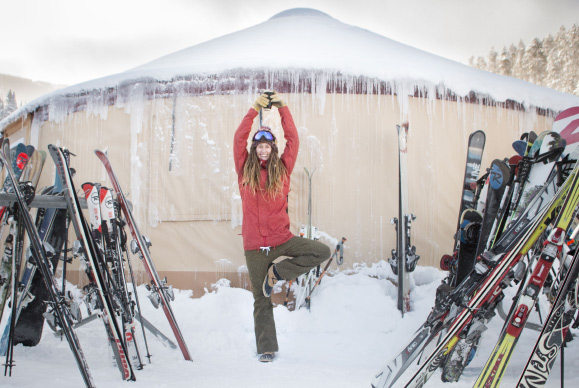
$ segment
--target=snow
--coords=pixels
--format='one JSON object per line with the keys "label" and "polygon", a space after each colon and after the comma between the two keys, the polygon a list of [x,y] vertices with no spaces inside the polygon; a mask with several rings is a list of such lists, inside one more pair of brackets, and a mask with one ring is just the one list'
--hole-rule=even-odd
{"label": "snow", "polygon": [[[498,102],[515,101],[527,108],[537,107],[558,112],[570,106],[579,105],[579,98],[512,78],[484,72],[400,43],[362,28],[343,23],[320,11],[304,8],[298,8],[279,13],[261,24],[187,48],[118,74],[81,83],[45,95],[22,107],[0,125],[4,126],[26,113],[49,103],[49,119],[58,122],[79,107],[77,103],[68,101],[68,97],[81,96],[86,102],[87,114],[107,116],[106,103],[109,91],[124,90],[116,96],[118,106],[134,99],[139,100],[143,95],[142,84],[156,84],[154,88],[186,88],[188,84],[212,88],[220,82],[227,86],[242,84],[255,88],[251,81],[256,72],[264,73],[266,82],[283,79],[291,83],[291,90],[299,90],[300,83],[311,83],[311,93],[316,96],[318,109],[323,111],[326,90],[338,87],[351,94],[358,81],[366,82],[365,89],[370,93],[379,92],[382,81],[387,83],[389,92],[399,95],[403,111],[408,96],[418,90],[432,98],[450,93],[466,98],[474,91],[479,102],[488,97]],[[231,92],[231,87],[222,89]]]}
{"label": "snow", "polygon": [[[97,387],[185,387],[274,387],[278,388],[313,387],[369,387],[375,373],[398,352],[424,320],[432,306],[436,288],[445,274],[434,268],[418,267],[412,275],[414,286],[412,293],[413,310],[402,319],[396,307],[396,288],[391,281],[394,277],[387,264],[383,260],[370,267],[361,264],[346,272],[334,270],[333,276],[325,278],[313,294],[311,310],[290,311],[281,305],[274,308],[280,351],[272,364],[261,364],[257,360],[253,329],[253,299],[249,290],[230,288],[228,280],[219,281],[201,297],[193,298],[191,291],[176,290],[173,308],[193,358],[193,362],[185,361],[178,349],[171,349],[149,334],[148,340],[153,362],[136,372],[137,382],[131,383],[123,382],[117,369],[111,365],[103,326],[96,320],[76,330],[86,355]],[[22,387],[82,387],[83,383],[67,343],[55,337],[47,326],[39,346],[31,348],[16,346],[14,351],[16,362],[11,377],[0,376],[0,386],[5,388]],[[498,316],[491,323],[477,355],[457,384],[443,384],[437,371],[426,387],[471,387],[493,347],[503,322]],[[503,379],[503,387],[513,387],[538,333],[525,330]],[[565,352],[567,386],[578,386],[579,341],[571,341]],[[141,286],[139,292],[144,316],[172,339],[172,335],[162,312],[153,308],[146,298],[147,291]],[[546,387],[559,387],[559,359]],[[509,300],[516,290],[509,288],[505,300]],[[537,316],[535,312],[530,319],[537,323]],[[137,335],[140,342],[140,328],[137,324]]]}

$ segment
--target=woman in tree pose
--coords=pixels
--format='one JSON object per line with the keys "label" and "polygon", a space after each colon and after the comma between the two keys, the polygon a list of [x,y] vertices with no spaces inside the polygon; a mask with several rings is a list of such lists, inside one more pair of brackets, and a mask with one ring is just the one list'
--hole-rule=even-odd
{"label": "woman in tree pose", "polygon": [[[242,233],[245,255],[254,298],[254,320],[257,351],[261,362],[272,362],[278,349],[271,297],[272,288],[277,281],[294,279],[319,265],[330,257],[330,249],[320,242],[294,236],[290,231],[287,198],[290,188],[290,176],[296,162],[299,146],[298,133],[289,109],[278,93],[261,94],[245,116],[235,133],[234,140],[234,160],[242,202],[243,217]],[[247,142],[253,122],[259,111],[270,104],[279,109],[286,145],[280,158],[276,139],[269,127],[262,127],[253,135],[249,153],[247,149]],[[284,256],[283,260],[273,261]]]}

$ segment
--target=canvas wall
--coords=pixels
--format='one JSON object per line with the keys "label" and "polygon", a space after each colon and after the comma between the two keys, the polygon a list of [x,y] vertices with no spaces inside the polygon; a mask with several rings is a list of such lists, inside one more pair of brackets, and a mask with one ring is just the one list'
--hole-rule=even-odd
{"label": "canvas wall", "polygon": [[[315,171],[312,181],[312,223],[321,231],[321,240],[332,248],[342,236],[347,237],[344,267],[352,267],[357,263],[371,264],[388,258],[395,245],[395,231],[389,220],[398,213],[398,158],[396,126],[406,120],[410,123],[408,144],[409,210],[417,216],[412,229],[413,242],[421,259],[419,265],[437,266],[441,255],[451,252],[456,224],[468,137],[471,132],[481,129],[488,135],[482,169],[495,159],[513,156],[511,143],[526,131],[540,132],[550,128],[552,118],[537,115],[534,111],[524,112],[475,104],[417,98],[400,99],[392,95],[308,94],[284,94],[300,133],[300,152],[292,177],[289,212],[294,234],[307,222],[308,180],[304,170]],[[247,286],[241,235],[241,206],[232,156],[232,140],[235,129],[251,105],[255,94],[184,96],[138,100],[106,107],[91,113],[82,110],[57,121],[37,121],[7,129],[14,139],[27,132],[36,133],[41,150],[51,143],[66,147],[76,154],[71,163],[77,172],[75,182],[78,189],[84,181],[108,183],[103,168],[93,152],[95,148],[106,149],[120,181],[133,204],[141,229],[153,242],[152,253],[158,270],[176,286],[201,290],[222,277],[228,277],[234,285]],[[283,151],[282,130],[277,112],[275,108],[264,114],[264,123],[272,127]],[[54,166],[48,160],[40,184],[49,185],[54,179]],[[82,277],[76,269],[70,275]]]}

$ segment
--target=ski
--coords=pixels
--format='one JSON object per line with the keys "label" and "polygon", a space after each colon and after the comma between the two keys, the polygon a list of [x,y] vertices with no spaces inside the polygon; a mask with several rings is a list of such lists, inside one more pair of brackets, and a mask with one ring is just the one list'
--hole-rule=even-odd
{"label": "ski", "polygon": [[497,387],[509,362],[520,335],[540,293],[554,261],[561,253],[566,233],[573,219],[579,200],[579,190],[574,188],[578,186],[579,174],[575,174],[571,183],[572,189],[566,197],[561,210],[553,224],[553,228],[543,246],[537,263],[520,298],[516,302],[512,315],[505,325],[494,349],[478,378],[474,387]]}
{"label": "ski", "polygon": [[134,328],[132,304],[126,289],[126,282],[120,256],[113,243],[114,236],[112,236],[111,221],[115,218],[114,209],[114,203],[110,190],[97,184],[87,182],[81,185],[86,197],[90,224],[90,229],[97,246],[105,260],[102,264],[102,270],[107,282],[107,286],[115,301],[115,311],[121,318],[121,326],[124,333],[123,341],[131,364],[138,369],[143,369],[139,351],[134,338]]}
{"label": "ski", "polygon": [[410,284],[409,272],[406,265],[408,253],[407,240],[408,190],[407,175],[407,140],[409,127],[408,123],[403,123],[401,126],[397,124],[399,156],[399,206],[397,230],[396,259],[396,263],[391,263],[391,265],[395,264],[397,268],[398,282],[398,297],[397,306],[403,317],[406,312],[410,311]]}
{"label": "ski", "polygon": [[160,279],[149,251],[147,243],[144,236],[140,233],[138,228],[120,185],[113,170],[112,166],[106,154],[99,150],[95,150],[95,153],[104,165],[117,196],[117,200],[125,217],[126,222],[129,227],[133,240],[131,244],[132,250],[134,254],[138,254],[142,261],[147,273],[152,281],[152,287],[168,320],[172,330],[175,336],[179,347],[185,359],[191,361],[192,359],[169,302],[169,296],[166,291],[164,283]]}
{"label": "ski", "polygon": [[[17,301],[24,295],[18,281],[18,277],[21,271],[22,263],[24,255],[24,238],[25,232],[21,214],[22,210],[15,204],[11,209],[11,223],[16,223],[16,234],[14,235],[14,245],[12,255],[12,277],[11,281],[12,287],[12,304],[10,314],[4,328],[2,339],[0,341],[0,352],[2,356],[6,356],[6,366],[11,368],[13,364],[13,347],[15,343],[15,329],[19,311],[19,304]],[[44,163],[46,157],[46,153],[37,151],[31,146],[26,146],[28,158],[20,177],[19,188],[24,194],[27,201],[34,198],[36,188]]]}
{"label": "ski", "polygon": [[461,200],[458,213],[459,217],[456,230],[459,230],[460,222],[460,217],[466,208],[476,208],[476,204],[474,200],[476,189],[476,185],[480,172],[486,137],[485,133],[478,129],[469,136],[466,161],[465,166],[465,172],[463,182]]}
{"label": "ski", "polygon": [[485,194],[480,192],[484,189],[478,184],[484,182],[479,182],[479,177],[486,138],[484,131],[479,130],[469,134],[464,177],[462,183],[462,190],[459,204],[457,225],[455,230],[453,251],[452,255],[444,255],[443,259],[445,264],[441,265],[450,271],[448,278],[448,284],[455,284],[456,273],[458,272],[459,248],[461,234],[461,230],[460,226],[463,221],[463,213],[468,209],[477,209],[477,197],[483,196],[486,198]]}
{"label": "ski", "polygon": [[545,386],[553,365],[559,352],[564,344],[569,328],[570,323],[573,319],[577,308],[577,281],[579,274],[579,250],[577,250],[572,259],[572,263],[563,280],[559,287],[558,291],[544,325],[527,362],[516,385],[517,388],[539,388]]}
{"label": "ski", "polygon": [[451,285],[455,286],[461,283],[464,278],[470,273],[474,264],[476,251],[483,219],[483,216],[478,210],[468,208],[464,210],[460,219],[459,240],[458,238],[457,265],[456,274],[453,279]]}
{"label": "ski", "polygon": [[417,331],[409,343],[385,366],[376,374],[372,383],[372,388],[380,388],[391,387],[419,355],[430,341],[434,338],[433,333],[439,334],[437,330],[434,330],[430,327],[425,325]]}
{"label": "ski", "polygon": [[[13,285],[13,263],[15,244],[18,245],[17,232],[17,223],[15,218],[4,221],[10,211],[8,206],[2,206],[0,209],[0,222],[2,222],[2,227],[0,231],[0,236],[2,236],[5,224],[9,224],[9,232],[6,238],[4,251],[0,263],[0,322],[2,319],[5,305],[10,294],[10,290]],[[22,174],[30,157],[27,152],[27,147],[23,144],[19,142],[10,152],[12,157],[11,162],[12,170],[15,174],[16,181],[19,182]],[[14,193],[14,188],[10,176],[6,176],[4,183],[3,190],[8,193]]]}
{"label": "ski", "polygon": [[10,143],[8,139],[4,139],[0,155],[8,172],[20,208],[26,231],[29,237],[30,243],[30,247],[45,281],[45,284],[49,292],[51,303],[58,317],[59,321],[69,345],[86,386],[90,388],[94,387],[89,368],[77,337],[72,328],[72,318],[68,309],[64,303],[59,291],[58,285],[52,273],[48,258],[31,216],[27,209],[27,205],[21,192],[18,187],[18,180],[11,166],[10,153]]}
{"label": "ski", "polygon": [[546,131],[541,133],[529,151],[528,157],[532,159],[533,165],[525,181],[522,182],[513,204],[511,220],[516,220],[527,207],[541,188],[553,168],[555,160],[564,152],[566,146],[566,142],[558,133],[551,131]]}
{"label": "ski", "polygon": [[[505,194],[511,182],[511,169],[505,161],[499,160],[494,160],[491,164],[489,175],[489,189],[487,196],[484,212],[484,218],[481,226],[481,230],[475,255],[477,257],[489,248],[489,239],[490,237],[502,204],[506,201]],[[473,262],[468,266],[470,271],[472,268]]]}
{"label": "ski", "polygon": [[66,157],[63,150],[51,144],[48,147],[50,154],[54,161],[62,184],[72,224],[81,247],[80,251],[91,267],[86,271],[92,273],[91,279],[96,285],[96,293],[102,309],[102,319],[113,349],[121,375],[124,380],[136,380],[133,370],[127,359],[127,352],[123,340],[123,333],[119,328],[115,316],[113,296],[109,291],[105,272],[102,267],[106,265],[94,241],[91,237],[89,228],[83,215]]}
{"label": "ski", "polygon": [[448,310],[438,308],[447,297],[453,288],[443,282],[438,288],[436,292],[435,306],[430,313],[422,326],[416,331],[414,336],[404,348],[387,364],[376,374],[372,382],[372,388],[388,388],[393,386],[396,382],[410,366],[413,362],[424,350],[440,333],[443,328],[443,324],[448,314]]}
{"label": "ski", "polygon": [[[28,252],[26,262],[22,276],[18,286],[19,293],[17,297],[14,312],[10,314],[14,316],[15,327],[11,334],[10,326],[6,324],[0,342],[0,355],[5,356],[8,350],[9,335],[12,335],[13,344],[18,344],[23,342],[20,336],[20,318],[23,307],[26,306],[35,299],[35,294],[30,293],[31,282],[36,266],[30,252]],[[22,182],[30,181],[32,187],[36,187],[38,183],[47,154],[43,151],[34,151],[33,155],[29,160],[20,178]],[[45,291],[43,296],[36,301],[36,304],[43,303],[49,297]],[[37,324],[41,334],[44,318],[40,316],[41,323]],[[44,289],[44,285],[40,276],[37,276],[37,280],[40,286]],[[38,335],[38,340],[34,343],[25,342],[26,346],[36,345],[40,339],[40,335]],[[43,234],[39,233],[40,236],[44,243]],[[43,214],[40,210],[37,214]]]}

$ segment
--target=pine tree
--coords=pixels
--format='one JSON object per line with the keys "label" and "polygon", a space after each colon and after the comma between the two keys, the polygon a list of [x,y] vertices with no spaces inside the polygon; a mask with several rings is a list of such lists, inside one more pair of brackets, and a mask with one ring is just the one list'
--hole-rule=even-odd
{"label": "pine tree", "polygon": [[565,61],[563,52],[567,47],[564,27],[562,28],[553,40],[553,46],[547,57],[546,82],[546,86],[551,88],[560,90],[559,87],[562,82],[563,74],[565,71]]}
{"label": "pine tree", "polygon": [[483,70],[511,76],[537,84],[549,87],[560,91],[579,95],[579,27],[575,24],[567,31],[563,25],[554,37],[550,34],[542,40],[535,38],[527,48],[521,39],[517,46],[512,45],[507,49],[503,48],[499,59],[496,51],[492,47],[488,56],[488,65],[484,57],[470,58],[469,64],[474,67]]}
{"label": "pine tree", "polygon": [[567,40],[568,44],[567,48],[569,61],[566,65],[568,74],[567,73],[568,78],[566,82],[569,88],[566,92],[572,93],[578,95],[577,89],[579,86],[579,25],[574,24],[568,32],[567,34],[568,38]]}
{"label": "pine tree", "polygon": [[477,59],[476,66],[478,69],[483,70],[488,70],[488,66],[484,58],[479,56]]}
{"label": "pine tree", "polygon": [[0,98],[0,120],[1,120],[8,115],[5,114],[5,112],[4,102],[1,95]]}
{"label": "pine tree", "polygon": [[18,106],[16,100],[15,94],[16,93],[11,90],[9,90],[7,94],[4,111],[6,116],[10,115],[10,114],[16,110],[17,110]]}
{"label": "pine tree", "polygon": [[500,58],[497,64],[497,69],[498,73],[507,76],[511,76],[512,74],[512,61],[510,53],[507,49],[508,48],[504,47],[501,53]]}
{"label": "pine tree", "polygon": [[489,54],[489,58],[487,67],[487,71],[497,73],[498,68],[497,65],[497,60],[498,54],[495,50],[494,47],[492,47]]}
{"label": "pine tree", "polygon": [[542,43],[539,39],[535,38],[531,43],[527,49],[523,57],[524,65],[527,75],[527,81],[540,85],[544,77],[546,70],[547,60],[542,47]]}
{"label": "pine tree", "polygon": [[527,79],[524,66],[524,54],[526,50],[525,45],[521,39],[517,47],[512,46],[516,52],[513,67],[513,76],[520,79]]}

